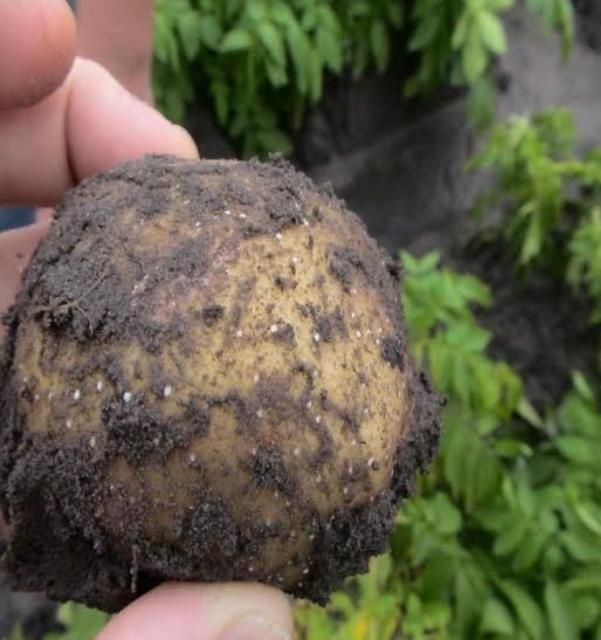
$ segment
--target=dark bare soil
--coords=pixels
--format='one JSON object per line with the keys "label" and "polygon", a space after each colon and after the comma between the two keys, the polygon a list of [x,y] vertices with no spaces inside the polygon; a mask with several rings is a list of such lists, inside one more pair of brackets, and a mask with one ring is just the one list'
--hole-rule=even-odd
{"label": "dark bare soil", "polygon": [[597,0],[572,0],[579,17],[578,24],[580,31],[580,36],[585,43],[593,50],[597,52],[601,52],[601,6]]}
{"label": "dark bare soil", "polygon": [[536,272],[521,277],[516,274],[514,262],[500,242],[473,242],[462,251],[454,250],[449,260],[457,270],[475,274],[490,286],[494,301],[491,308],[478,312],[483,324],[491,331],[493,338],[490,349],[492,355],[509,363],[522,377],[529,398],[539,410],[557,406],[570,385],[572,370],[595,371],[596,357],[601,331],[591,326],[589,321],[591,309],[586,300],[578,296],[566,285],[544,273]]}

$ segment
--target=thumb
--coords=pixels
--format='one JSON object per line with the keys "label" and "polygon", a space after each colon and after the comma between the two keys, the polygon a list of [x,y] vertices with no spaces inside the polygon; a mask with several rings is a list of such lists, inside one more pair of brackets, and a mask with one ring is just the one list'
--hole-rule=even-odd
{"label": "thumb", "polygon": [[292,640],[292,621],[291,610],[286,597],[279,591],[262,585],[237,583],[206,585],[175,583],[161,586],[136,601],[113,618],[96,640],[193,640]]}

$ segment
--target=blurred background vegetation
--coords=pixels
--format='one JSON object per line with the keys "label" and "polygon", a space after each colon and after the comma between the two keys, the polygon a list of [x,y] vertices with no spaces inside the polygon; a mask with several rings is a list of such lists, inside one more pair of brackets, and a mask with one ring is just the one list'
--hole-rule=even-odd
{"label": "blurred background vegetation", "polygon": [[[297,607],[299,640],[462,640],[493,639],[534,640],[601,640],[601,477],[598,472],[601,444],[600,344],[590,343],[591,369],[571,372],[571,385],[552,407],[530,399],[527,384],[512,366],[491,354],[492,333],[482,322],[482,312],[495,304],[490,287],[477,276],[452,270],[436,251],[417,256],[404,251],[398,257],[404,269],[403,304],[415,358],[430,371],[437,388],[447,396],[444,437],[438,459],[429,475],[419,479],[415,497],[402,506],[387,554],[372,561],[370,573],[350,580],[325,609],[301,602]],[[591,328],[601,322],[601,149],[579,153],[571,114],[561,107],[495,122],[495,61],[510,47],[503,16],[515,3],[508,0],[157,0],[155,93],[162,110],[181,121],[192,104],[207,103],[240,156],[292,151],[294,137],[309,110],[320,101],[329,77],[361,78],[367,71],[385,73],[396,50],[409,62],[409,72],[398,79],[398,93],[414,101],[448,89],[467,94],[467,116],[483,140],[467,169],[490,174],[487,186],[474,201],[472,243],[500,248],[516,286],[543,276],[554,283],[557,307],[581,300],[588,310]],[[567,57],[575,30],[570,0],[527,0],[525,4],[559,40]],[[46,638],[90,638],[106,619],[103,615],[68,603],[59,610],[66,635],[55,634]],[[12,640],[22,637],[16,628]]]}
{"label": "blurred background vegetation", "polygon": [[[491,74],[495,57],[504,53],[508,44],[501,17],[515,2],[510,0],[157,0],[155,92],[159,104],[170,117],[181,120],[191,102],[202,98],[212,105],[218,121],[243,156],[292,150],[291,136],[301,125],[307,109],[321,101],[326,74],[361,77],[371,66],[384,73],[395,49],[403,50],[412,62],[411,74],[398,80],[398,90],[408,97],[426,96],[448,85],[469,90],[470,117],[476,125],[489,125],[494,113],[495,86]],[[548,29],[559,31],[566,55],[573,35],[572,5],[569,0],[527,0],[528,9],[540,16]]]}

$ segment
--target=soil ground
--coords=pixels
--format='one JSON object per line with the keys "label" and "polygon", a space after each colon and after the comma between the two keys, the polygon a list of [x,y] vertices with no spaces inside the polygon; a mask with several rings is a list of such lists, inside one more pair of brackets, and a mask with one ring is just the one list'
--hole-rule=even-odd
{"label": "soil ground", "polygon": [[513,261],[501,245],[497,243],[454,251],[449,260],[456,270],[473,273],[485,281],[491,288],[494,301],[492,307],[479,313],[481,320],[494,336],[489,349],[493,356],[505,360],[519,372],[524,382],[529,400],[541,411],[558,405],[570,384],[572,370],[594,371],[601,332],[588,324],[591,310],[585,299],[576,296],[566,285],[560,285],[547,274],[534,273],[525,278],[517,278]]}

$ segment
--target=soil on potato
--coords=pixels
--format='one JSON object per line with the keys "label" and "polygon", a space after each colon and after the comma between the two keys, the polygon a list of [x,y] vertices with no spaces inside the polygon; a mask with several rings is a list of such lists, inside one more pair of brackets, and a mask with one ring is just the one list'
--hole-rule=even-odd
{"label": "soil on potato", "polygon": [[[0,501],[13,531],[2,561],[14,585],[21,590],[44,590],[57,599],[75,599],[113,612],[165,579],[216,581],[257,579],[322,603],[345,576],[365,570],[369,557],[384,550],[400,499],[409,494],[416,471],[425,467],[434,454],[439,434],[439,400],[424,376],[413,369],[399,312],[398,268],[367,235],[362,224],[327,191],[319,191],[285,163],[233,165],[221,162],[195,164],[155,158],[122,167],[87,182],[69,196],[47,241],[42,244],[26,274],[21,297],[7,319],[9,331],[2,363],[0,477],[8,492]],[[264,380],[257,377],[246,392],[206,393],[201,384],[183,400],[174,401],[174,377],[200,379],[213,368],[237,366],[228,354],[239,350],[249,317],[266,312],[270,349],[291,355],[305,340],[292,325],[274,316],[276,305],[266,302],[262,311],[247,309],[260,277],[239,272],[233,285],[224,259],[246,255],[260,272],[288,255],[273,278],[269,294],[285,299],[306,285],[323,304],[296,303],[296,329],[305,333],[324,371],[333,366],[321,352],[368,336],[349,309],[361,302],[357,290],[374,297],[363,318],[386,327],[370,339],[378,346],[362,371],[363,347],[355,346],[339,364],[358,388],[329,391],[317,378],[320,369],[302,360]],[[406,400],[402,414],[385,416],[383,430],[401,428],[402,438],[382,452],[383,458],[342,458],[347,447],[369,451],[370,439],[362,424],[373,419],[335,401],[336,395],[379,394],[379,370],[398,372]],[[235,471],[226,468],[221,483],[235,487],[239,475],[250,480],[248,491],[243,485],[235,505],[219,496],[202,448],[218,424],[248,441]],[[296,262],[282,247],[293,232],[309,256],[325,255],[323,269],[307,286]],[[207,354],[207,370],[185,371],[198,334],[226,336],[223,348]],[[278,424],[290,423],[317,444],[312,452],[298,451],[280,432],[268,433],[262,423],[268,414]],[[252,511],[257,495],[268,495],[290,522],[258,518]],[[330,468],[337,473],[320,490],[307,489],[307,480]],[[159,252],[150,242],[173,228],[173,242]],[[376,406],[383,417],[397,404],[396,390]],[[203,304],[192,309],[193,283],[203,281]],[[163,355],[174,344],[181,350],[166,370]],[[334,287],[340,306],[329,308],[326,287]],[[216,269],[222,269],[227,279],[210,280]],[[335,506],[325,517],[321,502]],[[280,559],[287,546],[293,551]]]}

